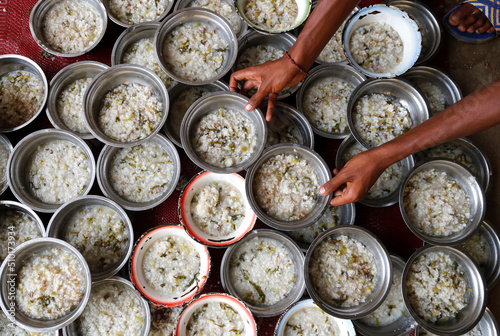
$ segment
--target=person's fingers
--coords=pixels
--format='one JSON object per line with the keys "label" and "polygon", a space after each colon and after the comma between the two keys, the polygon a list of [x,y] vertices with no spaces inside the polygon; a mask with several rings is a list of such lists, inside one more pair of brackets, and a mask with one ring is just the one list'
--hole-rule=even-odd
{"label": "person's fingers", "polygon": [[450,16],[448,20],[449,23],[453,26],[457,26],[462,23],[465,19],[467,17],[475,11],[476,9],[475,7],[469,4],[464,4],[459,8],[454,11]]}
{"label": "person's fingers", "polygon": [[249,112],[253,110],[257,107],[263,102],[265,98],[270,92],[270,90],[266,88],[261,85],[255,94],[250,98],[245,107],[245,111]]}
{"label": "person's fingers", "polygon": [[233,92],[238,92],[238,82],[234,75],[237,73],[233,73],[230,77],[229,86],[229,90]]}
{"label": "person's fingers", "polygon": [[344,179],[341,175],[337,175],[324,184],[319,188],[319,193],[322,195],[326,195],[333,192],[343,185],[347,182],[345,178]]}
{"label": "person's fingers", "polygon": [[268,99],[267,110],[266,117],[266,121],[269,122],[271,121],[273,116],[275,105],[277,98],[278,94],[273,92],[269,94]]}
{"label": "person's fingers", "polygon": [[339,172],[340,171],[336,168],[334,169],[333,170],[333,175],[336,176]]}
{"label": "person's fingers", "polygon": [[248,92],[252,89],[258,85],[253,81],[251,80],[246,80],[248,81],[245,81],[241,90],[240,89],[240,93],[246,96],[248,96]]}

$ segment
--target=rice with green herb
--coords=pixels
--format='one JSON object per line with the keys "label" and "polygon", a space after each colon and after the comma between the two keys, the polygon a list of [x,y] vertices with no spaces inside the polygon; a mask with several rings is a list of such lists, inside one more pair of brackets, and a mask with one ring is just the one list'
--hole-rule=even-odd
{"label": "rice with green herb", "polygon": [[434,115],[444,110],[447,106],[446,98],[443,92],[435,85],[428,81],[424,80],[417,80],[413,82],[424,94],[428,101],[430,106],[430,111],[432,115]]}
{"label": "rice with green herb", "polygon": [[224,17],[228,21],[234,32],[238,36],[241,29],[242,22],[233,4],[233,1],[225,0],[194,0],[189,3],[187,7],[199,7],[207,9],[217,13]]}
{"label": "rice with green herb", "polygon": [[473,174],[477,176],[478,170],[476,165],[473,160],[467,152],[464,146],[462,146],[458,143],[454,142],[450,142],[448,143],[444,143],[426,150],[425,149],[425,154],[430,158],[445,158],[457,161],[467,167],[471,172]]}
{"label": "rice with green herb", "polygon": [[246,0],[243,5],[243,10],[244,14],[248,20],[260,29],[273,31],[290,29],[294,24],[298,15],[298,6],[296,0]]}
{"label": "rice with green herb", "polygon": [[79,133],[90,133],[85,121],[83,106],[83,100],[84,94],[93,78],[81,78],[83,79],[78,79],[67,85],[59,94],[56,101],[56,105],[57,113],[64,124],[72,131]]}
{"label": "rice with green herb", "polygon": [[118,213],[109,207],[100,205],[88,205],[79,209],[65,222],[64,229],[64,240],[74,246],[83,256],[87,262],[91,271],[100,271],[108,269],[118,262],[126,251],[129,238],[129,233],[122,219]]}
{"label": "rice with green herb", "polygon": [[463,309],[467,306],[466,297],[468,286],[465,272],[459,264],[451,259],[449,255],[442,252],[428,252],[416,258],[410,266],[405,285],[411,307],[419,317],[431,323],[440,322],[444,322],[454,318]]}
{"label": "rice with green herb", "polygon": [[227,336],[239,336],[245,334],[245,325],[243,320],[239,313],[229,304],[222,302],[209,302],[196,309],[191,316],[186,326],[186,336],[208,335]]}
{"label": "rice with green herb", "polygon": [[230,262],[230,266],[229,275],[233,286],[239,297],[245,301],[257,306],[272,305],[277,303],[286,298],[294,286],[295,282],[296,270],[291,253],[282,243],[275,239],[255,237],[239,246],[237,250],[233,253]]}
{"label": "rice with green herb", "polygon": [[126,24],[133,25],[144,22],[151,21],[157,21],[169,7],[171,0],[109,0],[108,5],[111,12],[118,20]]}
{"label": "rice with green herb", "polygon": [[337,30],[335,33],[321,52],[317,59],[320,61],[328,63],[335,63],[340,62],[346,59],[346,58],[342,41],[342,33],[345,25],[344,21],[341,26]]}
{"label": "rice with green herb", "polygon": [[302,136],[300,131],[297,125],[293,120],[285,116],[278,115],[275,113],[271,121],[267,123],[268,133],[266,145],[266,148],[272,146],[276,144],[283,143],[302,144]]}
{"label": "rice with green herb", "polygon": [[[483,334],[481,330],[480,325],[476,325],[472,330],[464,334],[459,335],[461,336],[483,336]],[[418,330],[418,335],[421,336],[438,336],[426,330],[421,327],[419,327]]]}
{"label": "rice with green herb", "polygon": [[317,246],[312,254],[309,269],[309,273],[313,287],[324,300],[328,301],[337,306],[346,307],[350,307],[357,306],[365,301],[372,292],[376,285],[377,267],[376,267],[373,254],[361,242],[343,235],[327,239]]}
{"label": "rice with green herb", "polygon": [[445,172],[440,172],[433,169],[420,172],[412,176],[407,183],[403,193],[403,200],[404,210],[410,222],[417,230],[426,235],[442,237],[447,236],[462,231],[467,225],[471,216],[471,202],[465,191],[456,180],[451,177]]}
{"label": "rice with green herb", "polygon": [[84,296],[86,284],[83,268],[77,257],[64,249],[56,248],[49,248],[44,251],[32,254],[29,258],[25,260],[19,271],[16,286],[16,306],[21,312],[34,319],[42,319],[51,320],[56,319],[65,315],[75,308],[80,302]]}
{"label": "rice with green herb", "polygon": [[150,330],[148,336],[172,336],[176,326],[176,321],[178,317],[182,311],[183,306],[170,308],[162,307],[158,307],[149,302],[149,306],[151,314],[151,325]]}
{"label": "rice with green herb", "polygon": [[2,188],[7,182],[7,164],[10,154],[10,150],[5,143],[1,140],[0,141],[0,192]]}
{"label": "rice with green herb", "polygon": [[229,50],[229,46],[219,31],[207,23],[202,23],[188,22],[179,25],[172,30],[167,34],[163,48],[164,58],[168,68],[172,72],[177,76],[189,81],[197,82],[210,80],[217,77],[227,61]]}
{"label": "rice with green herb", "polygon": [[200,255],[194,243],[178,235],[170,235],[154,242],[145,253],[142,265],[143,273],[145,279],[151,288],[165,295],[173,297],[177,297],[185,293],[197,285],[200,280],[200,268],[201,266]]}
{"label": "rice with green herb", "polygon": [[316,222],[312,225],[306,228],[298,230],[290,231],[287,234],[291,237],[297,242],[304,244],[311,244],[316,237],[323,232],[330,228],[334,227],[339,224],[340,219],[343,215],[341,207],[336,207],[328,205],[327,209],[321,218]]}
{"label": "rice with green herb", "polygon": [[21,244],[31,239],[38,238],[42,236],[39,226],[33,217],[26,212],[3,208],[0,211],[0,262],[7,258],[10,246],[11,251]]}
{"label": "rice with green herb", "polygon": [[480,229],[464,242],[459,246],[463,249],[474,259],[479,266],[482,271],[487,270],[488,266],[491,256],[491,249],[488,241],[485,235],[484,229],[481,226]]}
{"label": "rice with green herb", "polygon": [[19,70],[8,72],[8,73],[0,77],[0,127],[11,128],[19,126],[31,119],[40,108],[43,101],[45,92],[43,84],[40,78],[31,72]]}
{"label": "rice with green herb", "polygon": [[297,311],[292,315],[291,315],[286,324],[283,336],[333,336],[340,335],[340,330],[335,318],[329,315],[317,307],[307,307]]}
{"label": "rice with green herb", "polygon": [[54,336],[54,332],[40,332],[42,333],[34,332],[30,332],[21,328],[9,320],[5,314],[1,312],[0,317],[0,335],[7,336]]}

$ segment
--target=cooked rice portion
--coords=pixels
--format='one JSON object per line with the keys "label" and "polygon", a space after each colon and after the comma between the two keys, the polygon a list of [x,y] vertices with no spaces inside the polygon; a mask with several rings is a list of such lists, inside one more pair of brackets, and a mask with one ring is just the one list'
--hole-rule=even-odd
{"label": "cooked rice portion", "polygon": [[412,121],[409,112],[400,102],[398,98],[393,97],[383,94],[376,93],[363,96],[354,103],[353,117],[354,128],[361,138],[367,142],[370,146],[375,147],[387,142],[408,131],[412,128]]}
{"label": "cooked rice portion", "polygon": [[309,268],[309,273],[313,287],[321,297],[335,305],[343,307],[349,307],[356,306],[364,302],[376,286],[377,269],[375,263],[373,254],[361,242],[343,235],[325,240],[313,251]]}
{"label": "cooked rice portion", "polygon": [[287,321],[284,332],[284,336],[303,336],[308,335],[313,336],[331,336],[340,335],[339,327],[333,317],[324,312],[319,307],[306,307],[294,313]]}
{"label": "cooked rice portion", "polygon": [[473,160],[463,147],[457,143],[449,142],[431,148],[425,151],[426,155],[431,158],[446,158],[457,161],[465,166],[470,170],[472,174],[477,176],[479,170]]}
{"label": "cooked rice portion", "polygon": [[428,81],[424,80],[417,80],[413,82],[424,94],[428,101],[430,106],[430,111],[432,115],[434,115],[444,110],[448,105],[446,101],[446,97],[439,87]]}
{"label": "cooked rice portion", "polygon": [[39,226],[33,217],[26,212],[19,211],[11,209],[0,209],[0,262],[7,258],[9,251],[9,245],[11,251],[21,244],[32,239],[42,237]]}
{"label": "cooked rice portion", "polygon": [[128,84],[120,84],[105,95],[101,104],[101,109],[98,116],[98,124],[100,129],[110,138],[121,142],[130,142],[139,140],[144,138],[151,134],[160,124],[163,113],[163,106],[158,97],[152,89],[144,85],[133,83]]}
{"label": "cooked rice portion", "polygon": [[0,77],[0,127],[11,128],[19,126],[31,119],[40,108],[43,101],[45,92],[43,84],[40,78],[31,72],[19,70],[8,72],[8,73]]}
{"label": "cooked rice portion", "polygon": [[288,235],[292,237],[296,241],[303,244],[309,244],[320,234],[328,229],[336,226],[339,222],[341,217],[343,216],[341,207],[335,207],[328,204],[327,210],[319,220],[312,225],[306,228],[292,231],[288,232]]}
{"label": "cooked rice portion", "polygon": [[342,134],[349,133],[347,118],[347,106],[351,95],[354,90],[354,86],[347,82],[339,78],[330,77],[319,80],[312,84],[306,91],[303,97],[303,109],[304,114],[312,125],[323,132],[337,134]]}
{"label": "cooked rice portion", "polygon": [[340,62],[346,59],[344,51],[344,47],[342,41],[342,33],[345,25],[344,21],[340,27],[339,27],[335,33],[321,52],[317,59],[323,62],[331,63],[335,63]]}
{"label": "cooked rice portion", "polygon": [[[480,328],[480,325],[476,325],[472,330],[466,333],[461,335],[462,336],[483,336],[483,334]],[[426,330],[421,327],[419,327],[418,335],[421,336],[438,336]]]}
{"label": "cooked rice portion", "polygon": [[216,78],[227,61],[228,51],[229,46],[228,43],[217,29],[206,23],[187,22],[179,25],[167,34],[163,49],[165,61],[169,70],[177,76],[189,81],[197,82],[210,80]]}
{"label": "cooked rice portion", "polygon": [[232,1],[224,0],[194,0],[189,3],[187,7],[199,7],[211,10],[223,16],[230,24],[234,32],[238,36],[241,29],[242,22],[234,6]]}
{"label": "cooked rice portion", "polygon": [[410,178],[404,190],[403,199],[404,210],[411,224],[420,232],[427,235],[440,237],[447,236],[461,231],[466,227],[471,217],[470,199],[458,182],[446,173],[430,169],[430,170],[419,172]]}
{"label": "cooked rice portion", "polygon": [[149,302],[149,306],[151,314],[151,325],[150,330],[148,336],[171,336],[175,329],[175,324],[178,317],[182,311],[183,307],[181,306],[172,308],[158,307]]}
{"label": "cooked rice portion", "polygon": [[266,148],[280,143],[284,143],[303,144],[301,133],[298,127],[293,120],[285,116],[280,116],[275,113],[271,121],[267,123],[268,133],[266,145]]}
{"label": "cooked rice portion", "polygon": [[0,192],[2,188],[7,182],[7,163],[10,156],[10,150],[5,143],[1,140],[0,141]]}
{"label": "cooked rice portion", "polygon": [[318,197],[319,182],[315,171],[307,161],[295,155],[278,154],[265,162],[258,169],[254,178],[254,193],[258,206],[270,216],[279,220],[286,221],[292,221],[301,219],[312,211]]}
{"label": "cooked rice portion", "polygon": [[243,11],[246,18],[252,23],[260,29],[273,31],[282,30],[286,30],[292,27],[297,19],[298,11],[298,6],[296,0],[247,0],[244,4]]}
{"label": "cooked rice portion", "polygon": [[34,332],[30,332],[21,328],[9,320],[5,314],[1,312],[0,317],[0,335],[7,336],[54,336],[54,332],[40,332],[42,333]]}
{"label": "cooked rice portion", "polygon": [[168,89],[174,82],[161,67],[154,47],[154,38],[144,38],[134,43],[133,43],[123,55],[122,62],[126,64],[135,64],[143,66],[153,71],[157,75],[158,75]]}
{"label": "cooked rice portion", "polygon": [[294,286],[295,282],[296,268],[291,253],[282,243],[275,239],[267,238],[255,237],[239,246],[230,262],[230,274],[231,282],[240,298],[253,305],[261,306],[275,304],[286,298]]}
{"label": "cooked rice portion", "polygon": [[365,70],[375,73],[387,73],[394,69],[398,64],[402,62],[403,58],[404,45],[400,36],[396,30],[386,23],[374,22],[358,27],[352,34],[349,43],[350,52],[355,62],[361,66]]}
{"label": "cooked rice portion", "polygon": [[460,247],[470,254],[482,270],[486,270],[491,257],[491,248],[482,228],[480,228],[477,232],[473,234],[470,238],[460,245]]}
{"label": "cooked rice portion", "polygon": [[245,334],[245,325],[243,320],[239,313],[229,304],[222,302],[211,302],[204,304],[193,312],[186,326],[186,336],[208,335],[227,336],[237,336]]}
{"label": "cooked rice portion", "polygon": [[167,9],[171,0],[109,0],[109,7],[114,16],[120,21],[126,24],[133,25],[148,21],[156,21]]}
{"label": "cooked rice portion", "polygon": [[428,252],[416,258],[410,267],[408,275],[405,284],[411,307],[420,318],[432,323],[446,321],[455,317],[461,310],[467,306],[466,298],[465,298],[468,286],[464,270],[457,262],[452,260],[449,255],[442,252]]}
{"label": "cooked rice portion", "polygon": [[85,121],[83,106],[83,100],[84,94],[93,78],[81,78],[83,79],[78,79],[67,85],[59,94],[56,101],[56,109],[59,116],[65,125],[71,130],[78,133],[90,133]]}
{"label": "cooked rice portion", "polygon": [[47,44],[56,51],[66,54],[73,54],[82,52],[88,49],[96,43],[103,29],[103,21],[97,9],[87,1],[79,0],[64,0],[54,4],[49,8],[44,16],[42,26],[42,33]]}
{"label": "cooked rice portion", "polygon": [[256,148],[257,140],[256,128],[252,121],[237,111],[221,107],[203,116],[194,127],[193,144],[194,149],[200,159],[211,165],[219,167],[231,167],[248,160],[253,154]]}

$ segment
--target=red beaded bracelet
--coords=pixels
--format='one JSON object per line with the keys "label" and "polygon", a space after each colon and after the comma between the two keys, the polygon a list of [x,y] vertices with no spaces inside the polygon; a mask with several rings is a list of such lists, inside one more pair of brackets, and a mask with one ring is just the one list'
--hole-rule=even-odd
{"label": "red beaded bracelet", "polygon": [[285,51],[285,54],[292,64],[301,72],[306,76],[307,76],[311,75],[306,71],[301,68],[291,57],[288,52],[289,51]]}

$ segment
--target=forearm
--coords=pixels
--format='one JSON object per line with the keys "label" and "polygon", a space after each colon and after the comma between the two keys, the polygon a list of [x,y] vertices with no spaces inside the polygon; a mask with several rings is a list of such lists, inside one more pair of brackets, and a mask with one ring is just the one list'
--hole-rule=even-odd
{"label": "forearm", "polygon": [[312,65],[317,57],[333,35],[352,11],[360,0],[320,0],[311,14],[297,40],[289,52],[293,59],[304,69],[309,69]]}
{"label": "forearm", "polygon": [[427,148],[481,131],[496,125],[500,123],[500,79],[496,80],[467,96],[455,104],[406,133],[387,143],[375,149],[380,160],[380,164],[387,166],[396,162],[409,155]]}

